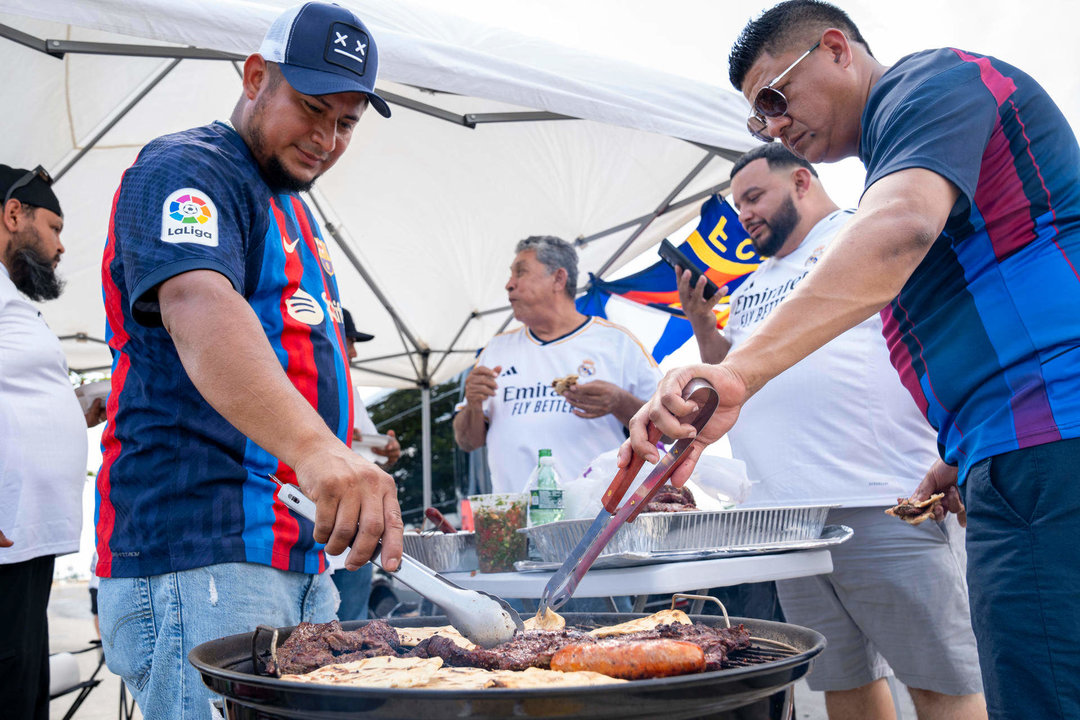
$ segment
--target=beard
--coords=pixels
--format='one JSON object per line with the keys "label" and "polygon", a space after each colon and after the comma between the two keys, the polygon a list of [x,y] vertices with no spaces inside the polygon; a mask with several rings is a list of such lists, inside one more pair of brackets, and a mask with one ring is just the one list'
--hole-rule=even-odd
{"label": "beard", "polygon": [[31,228],[24,232],[31,237],[20,237],[23,233],[14,236],[6,254],[5,263],[9,270],[10,278],[17,289],[32,300],[41,302],[58,298],[65,284],[56,274],[54,267],[55,258],[47,258],[39,249],[41,242],[36,230]]}
{"label": "beard", "polygon": [[761,243],[751,237],[755,250],[763,257],[773,257],[780,251],[801,219],[791,197],[790,194],[777,210],[773,217],[767,223],[770,232]]}
{"label": "beard", "polygon": [[266,142],[261,130],[266,114],[267,98],[261,96],[256,102],[248,129],[250,137],[252,155],[256,157],[268,157],[267,161],[260,168],[267,183],[272,189],[306,193],[320,176],[316,176],[310,180],[304,180],[293,175],[287,170],[277,156],[266,152]]}

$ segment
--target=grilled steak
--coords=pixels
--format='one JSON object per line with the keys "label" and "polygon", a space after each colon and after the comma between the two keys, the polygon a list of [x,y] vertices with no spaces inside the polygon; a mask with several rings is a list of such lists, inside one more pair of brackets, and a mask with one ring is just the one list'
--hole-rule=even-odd
{"label": "grilled steak", "polygon": [[[301,674],[326,665],[379,656],[441,658],[447,666],[520,671],[531,667],[549,669],[553,656],[563,648],[598,643],[597,639],[585,632],[571,629],[555,631],[520,631],[508,642],[491,649],[465,649],[448,638],[437,635],[424,639],[414,648],[402,647],[397,631],[384,622],[375,620],[354,631],[345,631],[337,621],[321,624],[301,623],[277,652],[278,662],[268,661],[267,673]],[[729,653],[750,646],[749,633],[742,625],[726,628],[674,623],[660,625],[650,630],[628,633],[620,636],[616,642],[636,642],[654,640],[677,640],[692,643],[704,651],[706,670],[721,670]]]}

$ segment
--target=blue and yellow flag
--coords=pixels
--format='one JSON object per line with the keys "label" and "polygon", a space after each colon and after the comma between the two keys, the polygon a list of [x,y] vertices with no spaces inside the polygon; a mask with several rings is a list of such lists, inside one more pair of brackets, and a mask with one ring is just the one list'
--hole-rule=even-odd
{"label": "blue and yellow flag", "polygon": [[[717,287],[727,286],[728,293],[716,307],[717,327],[722,329],[728,320],[730,295],[761,262],[747,233],[739,222],[737,214],[730,205],[718,196],[712,196],[703,204],[697,229],[678,248],[690,261],[695,263]],[[606,305],[612,294],[669,314],[673,316],[652,346],[654,359],[659,362],[692,336],[692,331],[681,309],[675,273],[669,265],[661,261],[650,267],[627,277],[612,281],[599,280],[590,275],[590,290],[577,301],[579,312],[607,317]],[[651,339],[640,337],[648,348]]]}

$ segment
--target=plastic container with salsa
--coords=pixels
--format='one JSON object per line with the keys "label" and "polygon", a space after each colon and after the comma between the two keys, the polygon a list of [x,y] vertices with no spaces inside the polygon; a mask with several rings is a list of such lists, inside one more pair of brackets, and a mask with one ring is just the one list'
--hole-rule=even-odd
{"label": "plastic container with salsa", "polygon": [[526,535],[516,531],[526,526],[527,495],[503,493],[469,496],[474,522],[479,570],[484,573],[514,571],[513,562],[527,559]]}

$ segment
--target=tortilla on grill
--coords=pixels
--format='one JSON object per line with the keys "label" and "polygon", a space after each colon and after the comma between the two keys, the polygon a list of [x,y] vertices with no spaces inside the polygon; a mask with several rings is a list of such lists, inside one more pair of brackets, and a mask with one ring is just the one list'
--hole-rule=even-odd
{"label": "tortilla on grill", "polygon": [[660,611],[649,616],[625,622],[617,625],[597,628],[588,633],[596,638],[601,638],[654,629],[659,625],[670,624],[692,624],[690,618],[683,611],[672,609]]}
{"label": "tortilla on grill", "polygon": [[560,615],[550,608],[546,608],[543,617],[538,611],[536,615],[525,620],[524,625],[525,630],[537,630],[556,631],[564,629],[566,625],[565,619]]}
{"label": "tortilla on grill", "polygon": [[284,674],[281,679],[293,682],[319,684],[390,688],[409,688],[425,686],[444,664],[441,658],[401,658],[389,656],[379,656],[346,663],[327,665],[305,674],[297,675]]}
{"label": "tortilla on grill", "polygon": [[399,658],[387,656],[325,666],[309,673],[298,675],[283,675],[281,679],[293,682],[358,687],[443,689],[526,688],[599,685],[626,681],[589,671],[563,672],[533,668],[522,671],[490,670],[466,667],[444,667],[441,658]]}
{"label": "tortilla on grill", "polygon": [[435,635],[439,635],[447,638],[463,648],[472,651],[478,647],[463,636],[451,625],[437,627],[399,627],[395,628],[400,639],[400,645],[408,647],[414,647],[427,638]]}

